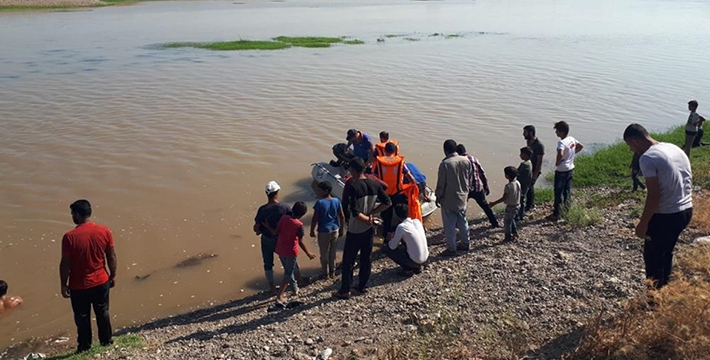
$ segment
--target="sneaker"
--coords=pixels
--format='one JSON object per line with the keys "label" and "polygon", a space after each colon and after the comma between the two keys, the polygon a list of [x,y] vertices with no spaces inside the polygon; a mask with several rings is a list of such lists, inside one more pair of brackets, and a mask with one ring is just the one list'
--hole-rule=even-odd
{"label": "sneaker", "polygon": [[460,251],[468,252],[470,249],[470,247],[462,244],[458,244],[460,245],[457,245],[457,250]]}
{"label": "sneaker", "polygon": [[449,257],[456,256],[456,251],[448,250],[448,249],[439,254],[441,255],[439,256]]}
{"label": "sneaker", "polygon": [[402,269],[396,274],[402,277],[410,277],[414,275],[415,273],[415,271],[413,270],[406,270]]}
{"label": "sneaker", "polygon": [[350,292],[344,293],[338,292],[340,291],[336,291],[332,293],[332,296],[336,298],[346,300],[351,298],[351,294]]}

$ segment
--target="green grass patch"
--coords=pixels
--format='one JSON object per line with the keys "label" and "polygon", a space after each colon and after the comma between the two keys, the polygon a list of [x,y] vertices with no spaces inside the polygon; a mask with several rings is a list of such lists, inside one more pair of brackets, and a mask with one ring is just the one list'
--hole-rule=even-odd
{"label": "green grass patch", "polygon": [[408,36],[404,34],[388,34],[384,36],[387,38],[392,38],[403,37]]}
{"label": "green grass patch", "polygon": [[360,45],[365,43],[364,41],[356,39],[352,40],[343,40],[344,45],[345,44],[352,45]]}
{"label": "green grass patch", "polygon": [[554,201],[554,191],[553,189],[548,187],[549,188],[535,188],[535,199],[534,197],[535,204],[542,204],[549,203]]}
{"label": "green grass patch", "polygon": [[162,46],[165,48],[181,48],[188,47],[211,50],[220,51],[258,50],[278,50],[290,48],[291,44],[275,41],[263,41],[241,40],[236,41],[207,43],[195,43],[187,42],[169,43]]}
{"label": "green grass patch", "polygon": [[301,47],[316,48],[322,48],[329,47],[335,43],[339,43],[343,42],[343,38],[331,37],[296,37],[280,36],[273,39],[275,41],[289,44],[293,46]]}
{"label": "green grass patch", "polygon": [[405,37],[404,39],[403,37],[403,40],[408,41],[420,41],[420,39],[416,38],[409,37]]}
{"label": "green grass patch", "polygon": [[107,347],[101,346],[95,342],[90,350],[81,354],[77,354],[73,351],[56,355],[47,356],[47,360],[87,360],[92,359],[113,349],[130,348],[141,348],[145,346],[145,342],[143,338],[137,335],[131,334],[119,336],[113,338],[114,342],[113,346]]}
{"label": "green grass patch", "polygon": [[0,12],[27,11],[47,11],[66,10],[77,9],[75,10],[85,9],[89,9],[98,7],[107,6],[99,4],[100,5],[88,6],[27,6],[0,6]]}
{"label": "green grass patch", "polygon": [[577,203],[572,203],[571,207],[564,209],[563,207],[562,216],[566,221],[568,225],[574,228],[582,228],[597,224],[603,220],[603,216],[601,210],[597,207],[586,207]]}
{"label": "green grass patch", "polygon": [[446,35],[445,37],[446,39],[450,39],[459,38],[463,36],[459,34],[449,34],[451,35]]}

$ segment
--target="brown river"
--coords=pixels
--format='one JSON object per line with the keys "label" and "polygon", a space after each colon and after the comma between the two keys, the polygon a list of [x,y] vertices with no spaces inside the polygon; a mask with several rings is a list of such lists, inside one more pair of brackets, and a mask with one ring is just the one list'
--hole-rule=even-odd
{"label": "brown river", "polygon": [[[265,200],[263,185],[274,178],[282,185],[283,201],[310,200],[310,163],[329,160],[331,144],[342,141],[348,128],[354,127],[374,135],[386,129],[402,144],[403,153],[435,182],[435,170],[442,156],[441,143],[448,137],[462,142],[480,158],[498,194],[503,182],[502,166],[517,165],[522,126],[533,123],[549,151],[555,144],[552,122],[566,120],[571,124],[571,134],[591,147],[615,141],[629,122],[640,122],[657,131],[685,122],[687,101],[696,97],[703,113],[710,105],[710,1],[585,0],[367,1],[291,1],[281,2],[153,2],[72,12],[0,12],[0,278],[10,283],[10,293],[25,297],[23,308],[0,316],[0,348],[36,336],[75,333],[69,302],[59,295],[58,267],[62,234],[72,228],[68,204],[83,197],[93,202],[95,220],[113,229],[119,263],[117,286],[112,293],[111,313],[117,328],[246,296],[264,287],[258,238],[251,231],[255,210]],[[325,49],[294,48],[280,51],[215,52],[193,49],[160,49],[158,44],[176,41],[210,41],[270,38],[278,36],[349,36],[365,41],[364,45],[340,45]],[[175,264],[201,252],[219,255],[195,266],[175,268]],[[301,258],[301,264],[315,270],[317,262]],[[460,37],[429,36],[436,32]],[[134,278],[151,273],[143,282]],[[438,212],[430,221],[440,222]]]}

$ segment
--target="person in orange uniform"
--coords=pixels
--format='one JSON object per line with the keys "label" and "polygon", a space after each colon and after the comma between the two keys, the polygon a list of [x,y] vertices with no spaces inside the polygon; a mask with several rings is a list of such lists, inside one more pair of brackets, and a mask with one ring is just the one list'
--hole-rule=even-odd
{"label": "person in orange uniform", "polygon": [[381,131],[379,135],[380,139],[380,143],[379,143],[375,145],[376,151],[375,157],[376,156],[385,156],[385,146],[389,143],[393,143],[396,147],[395,155],[399,155],[399,150],[398,141],[396,140],[390,140],[389,135],[389,133],[385,131]]}
{"label": "person in orange uniform", "polygon": [[377,177],[387,184],[386,194],[390,196],[393,206],[387,209],[382,212],[383,226],[383,236],[386,239],[389,232],[393,230],[392,225],[393,209],[395,204],[402,203],[407,203],[407,197],[403,191],[404,187],[404,176],[410,177],[411,183],[416,183],[405,166],[404,157],[397,154],[397,145],[389,141],[384,148],[384,156],[377,156],[375,162],[375,167],[374,172]]}

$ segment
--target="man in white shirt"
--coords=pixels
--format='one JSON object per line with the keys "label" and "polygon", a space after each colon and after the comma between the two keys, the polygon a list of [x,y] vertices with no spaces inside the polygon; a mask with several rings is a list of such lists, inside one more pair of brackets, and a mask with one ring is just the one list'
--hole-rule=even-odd
{"label": "man in white shirt", "polygon": [[402,267],[400,274],[405,276],[409,276],[420,273],[422,264],[426,262],[429,256],[427,241],[424,229],[422,223],[417,219],[413,219],[409,217],[409,210],[407,204],[399,203],[394,206],[397,217],[404,220],[398,225],[393,235],[392,234],[389,241],[383,248],[383,252],[391,259]]}
{"label": "man in white shirt", "polygon": [[700,115],[696,112],[699,104],[696,100],[692,100],[688,102],[688,109],[690,112],[685,128],[686,137],[684,145],[683,150],[689,158],[691,148],[698,134],[705,119]]}
{"label": "man in white shirt", "polygon": [[631,124],[626,129],[623,136],[624,140],[634,153],[641,154],[640,167],[646,180],[647,194],[643,213],[635,230],[636,235],[645,240],[644,253],[645,270],[647,279],[654,281],[656,289],[664,286],[668,281],[671,274],[673,251],[679,236],[689,223],[692,217],[693,208],[692,199],[692,175],[691,166],[688,158],[679,147],[673,144],[658,142],[649,135],[645,128],[638,124]]}
{"label": "man in white shirt", "polygon": [[560,216],[560,208],[563,203],[568,206],[571,196],[571,188],[574,171],[574,161],[576,154],[583,150],[583,145],[574,138],[569,135],[569,125],[564,121],[556,122],[554,126],[556,134],[560,139],[557,145],[556,168],[554,180],[554,203],[553,214],[548,216],[548,220],[557,221]]}

